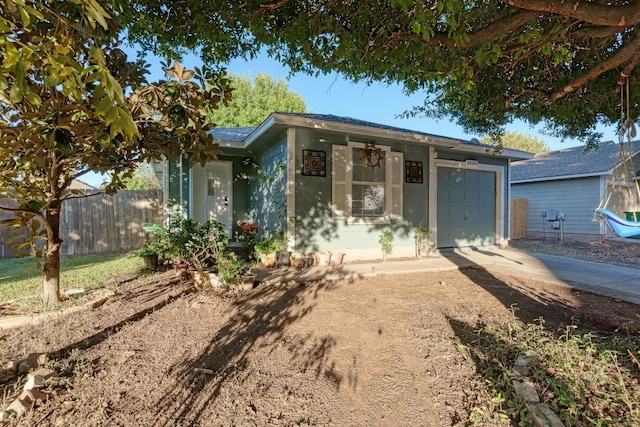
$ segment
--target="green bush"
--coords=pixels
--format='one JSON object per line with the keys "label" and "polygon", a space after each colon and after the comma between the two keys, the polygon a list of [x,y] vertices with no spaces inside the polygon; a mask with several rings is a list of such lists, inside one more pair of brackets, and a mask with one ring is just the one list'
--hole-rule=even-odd
{"label": "green bush", "polygon": [[183,226],[179,235],[179,244],[184,245],[181,249],[181,259],[185,259],[197,270],[202,271],[212,269],[216,264],[224,255],[227,249],[228,243],[228,238],[223,224],[215,221],[208,221],[204,224],[189,219],[181,221]]}
{"label": "green bush", "polygon": [[218,263],[217,266],[218,275],[222,281],[223,281],[228,285],[232,285],[236,284],[240,282],[242,274],[246,272],[248,268],[245,264],[240,262],[234,257],[231,257]]}

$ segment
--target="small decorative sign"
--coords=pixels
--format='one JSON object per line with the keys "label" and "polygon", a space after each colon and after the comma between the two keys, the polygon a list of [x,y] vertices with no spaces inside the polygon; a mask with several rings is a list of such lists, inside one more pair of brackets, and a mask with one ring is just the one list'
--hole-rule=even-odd
{"label": "small decorative sign", "polygon": [[308,176],[317,176],[326,177],[326,153],[323,151],[303,150],[303,161],[302,174]]}
{"label": "small decorative sign", "polygon": [[423,183],[423,166],[422,162],[412,161],[405,161],[405,183]]}
{"label": "small decorative sign", "polygon": [[469,159],[465,160],[465,165],[469,167],[478,167],[479,165],[479,161],[474,159]]}

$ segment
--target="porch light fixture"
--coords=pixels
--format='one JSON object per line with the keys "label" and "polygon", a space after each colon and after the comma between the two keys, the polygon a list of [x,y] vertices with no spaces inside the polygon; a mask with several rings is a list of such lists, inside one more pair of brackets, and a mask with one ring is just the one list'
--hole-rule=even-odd
{"label": "porch light fixture", "polygon": [[361,157],[364,166],[373,170],[377,167],[381,167],[381,162],[383,158],[381,149],[376,147],[375,142],[372,141],[371,143],[365,143],[365,147],[360,149],[361,153]]}

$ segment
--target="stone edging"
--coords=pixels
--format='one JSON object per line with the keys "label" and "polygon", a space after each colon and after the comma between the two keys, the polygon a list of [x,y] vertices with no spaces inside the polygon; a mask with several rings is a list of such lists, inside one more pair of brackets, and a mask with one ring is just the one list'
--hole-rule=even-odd
{"label": "stone edging", "polygon": [[516,394],[523,402],[532,415],[535,425],[539,427],[565,427],[560,419],[549,407],[546,403],[541,403],[535,387],[530,382],[526,381],[524,377],[528,374],[531,361],[539,357],[537,352],[529,350],[517,357],[510,375]]}

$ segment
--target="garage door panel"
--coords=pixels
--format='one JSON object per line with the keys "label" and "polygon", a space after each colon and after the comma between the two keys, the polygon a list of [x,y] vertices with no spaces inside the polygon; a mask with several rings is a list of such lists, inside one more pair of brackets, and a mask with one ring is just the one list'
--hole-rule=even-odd
{"label": "garage door panel", "polygon": [[458,205],[463,206],[467,201],[468,196],[465,192],[461,192],[451,191],[450,190],[449,199],[454,205]]}
{"label": "garage door panel", "polygon": [[474,203],[474,204],[479,202],[479,192],[468,189],[464,189],[464,202],[469,203]]}

